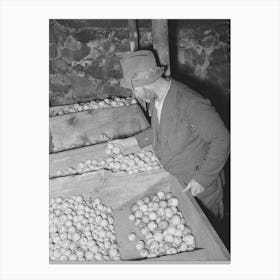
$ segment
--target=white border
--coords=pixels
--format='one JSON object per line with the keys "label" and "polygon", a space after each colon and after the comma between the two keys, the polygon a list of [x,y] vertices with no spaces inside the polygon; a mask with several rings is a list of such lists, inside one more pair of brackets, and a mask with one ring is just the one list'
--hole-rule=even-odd
{"label": "white border", "polygon": [[[163,279],[279,279],[279,169],[279,1],[273,1],[101,1],[22,1],[1,1],[1,181],[1,218],[0,271],[2,279]],[[194,18],[216,18],[231,19],[232,59],[232,105],[232,157],[232,261],[230,265],[97,265],[74,265],[56,266],[48,264],[48,178],[48,18]]]}

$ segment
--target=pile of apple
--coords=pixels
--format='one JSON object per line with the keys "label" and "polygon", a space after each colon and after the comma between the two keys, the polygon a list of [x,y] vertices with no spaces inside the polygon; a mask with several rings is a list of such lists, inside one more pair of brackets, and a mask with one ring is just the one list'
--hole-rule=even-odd
{"label": "pile of apple", "polygon": [[178,199],[170,192],[166,193],[162,191],[151,197],[148,196],[132,205],[130,209],[131,213],[128,218],[132,223],[133,221],[143,235],[145,240],[137,240],[137,235],[133,232],[128,235],[128,239],[133,242],[136,242],[135,246],[138,251],[139,249],[140,256],[144,258],[149,258],[189,251],[193,251],[196,247],[195,238],[190,228],[186,224],[186,222],[182,214],[178,209]]}
{"label": "pile of apple", "polygon": [[60,170],[56,172],[56,177],[64,176],[81,174],[89,172],[101,170],[101,169],[108,170],[115,173],[120,172],[130,174],[144,172],[159,169],[161,168],[159,161],[153,152],[143,150],[136,153],[132,153],[125,155],[122,153],[119,147],[117,147],[110,143],[106,146],[105,151],[108,157],[106,158],[101,158],[97,160],[88,160],[81,162],[75,167],[70,167],[64,170]]}
{"label": "pile of apple", "polygon": [[119,107],[128,106],[132,104],[136,104],[137,102],[135,98],[129,97],[124,98],[116,97],[114,98],[106,98],[103,100],[90,101],[90,102],[83,103],[77,104],[79,103],[68,105],[60,109],[51,108],[50,111],[50,115],[51,117],[61,115],[89,110],[94,110],[108,108],[115,108]]}
{"label": "pile of apple", "polygon": [[80,195],[67,198],[58,197],[50,199],[49,210],[49,254],[50,260],[69,261],[98,261],[120,260],[119,246],[116,240],[116,235],[114,225],[114,221],[111,208],[102,204],[101,199],[86,200]]}

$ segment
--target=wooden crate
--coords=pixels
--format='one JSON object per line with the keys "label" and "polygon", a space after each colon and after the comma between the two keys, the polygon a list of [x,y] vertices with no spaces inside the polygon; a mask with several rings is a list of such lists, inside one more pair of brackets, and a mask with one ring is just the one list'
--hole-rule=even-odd
{"label": "wooden crate", "polygon": [[116,222],[115,224],[118,240],[122,246],[124,242],[127,243],[125,236],[129,230],[129,222],[127,216],[128,207],[138,199],[142,198],[146,195],[154,194],[161,190],[170,191],[179,199],[179,209],[183,214],[187,223],[191,228],[197,240],[198,250],[191,252],[186,252],[174,255],[170,255],[157,258],[141,260],[137,262],[133,261],[124,261],[122,262],[143,263],[150,262],[155,263],[163,261],[166,262],[209,262],[228,262],[230,258],[227,250],[215,231],[193,197],[190,195],[182,192],[182,188],[177,179],[163,170],[159,170],[149,172],[127,175],[104,172],[92,172],[81,175],[63,177],[50,180],[50,197],[62,196],[65,197],[81,194],[86,198],[90,196],[94,198],[97,197],[101,198],[104,203],[109,205],[113,208],[113,212]]}
{"label": "wooden crate", "polygon": [[50,118],[49,127],[50,125],[50,152],[65,150],[72,146],[79,147],[85,146],[91,143],[97,143],[102,141],[102,137],[105,135],[111,139],[123,138],[131,136],[149,127],[149,124],[138,104],[131,104],[133,105],[116,108],[111,108],[95,110],[91,110],[67,114]]}

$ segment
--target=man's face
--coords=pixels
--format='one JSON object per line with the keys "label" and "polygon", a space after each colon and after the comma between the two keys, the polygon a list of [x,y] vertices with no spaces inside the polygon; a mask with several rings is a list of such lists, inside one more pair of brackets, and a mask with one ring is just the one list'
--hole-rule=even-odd
{"label": "man's face", "polygon": [[157,97],[155,91],[146,86],[141,86],[143,87],[138,87],[133,90],[133,92],[136,98],[139,99],[140,99],[148,103],[150,103],[156,99]]}

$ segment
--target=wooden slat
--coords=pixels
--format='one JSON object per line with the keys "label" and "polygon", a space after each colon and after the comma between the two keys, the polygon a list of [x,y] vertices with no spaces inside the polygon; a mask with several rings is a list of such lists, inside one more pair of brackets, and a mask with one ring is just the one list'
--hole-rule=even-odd
{"label": "wooden slat", "polygon": [[131,136],[149,127],[149,125],[145,117],[138,104],[133,104],[133,105],[116,108],[110,108],[102,110],[92,110],[67,114],[50,118],[50,138],[51,142],[50,147],[50,152],[63,149],[72,145],[80,146],[84,146],[88,143],[96,143],[101,141],[101,135],[105,134],[107,136],[111,139],[122,138]]}
{"label": "wooden slat", "polygon": [[148,172],[128,175],[129,174],[119,174],[100,171],[96,172],[91,172],[80,175],[70,176],[50,179],[50,197],[60,196],[67,197],[74,195],[84,194],[85,198],[90,197],[97,197],[101,198],[104,203],[109,205],[115,209],[119,209],[126,206],[136,199],[141,198],[143,194],[151,191],[158,192],[162,187],[162,183],[165,182],[169,174],[160,170],[156,170]]}

